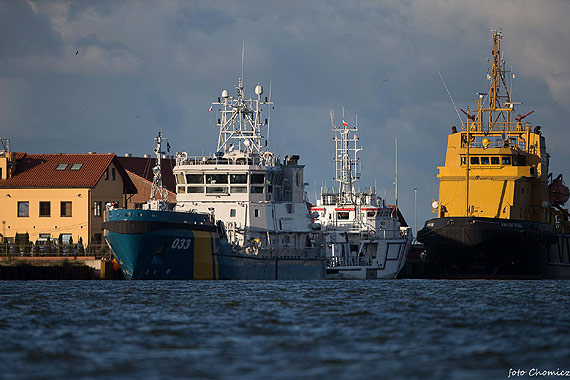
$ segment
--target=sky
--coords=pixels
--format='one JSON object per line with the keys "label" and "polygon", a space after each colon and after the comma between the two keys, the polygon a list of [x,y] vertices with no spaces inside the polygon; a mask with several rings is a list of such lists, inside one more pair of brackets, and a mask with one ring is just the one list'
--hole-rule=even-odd
{"label": "sky", "polygon": [[[344,106],[346,122],[353,123],[358,118],[362,168],[360,187],[375,185],[389,203],[394,203],[395,139],[398,143],[399,204],[410,226],[416,217],[418,229],[432,216],[431,202],[438,197],[437,167],[444,164],[447,135],[460,122],[438,73],[443,77],[458,108],[473,107],[477,92],[488,92],[486,74],[492,46],[491,29],[503,31],[502,49],[507,66],[517,75],[512,87],[513,100],[523,102],[516,110],[520,114],[536,111],[525,120],[541,126],[551,158],[551,172],[570,176],[570,1],[526,0],[334,1],[58,1],[0,1],[0,137],[11,140],[11,150],[32,153],[109,153],[141,155],[152,152],[154,138],[160,129],[175,151],[185,151],[192,155],[209,154],[216,150],[217,136],[214,113],[207,110],[225,88],[232,91],[241,73],[242,46],[245,45],[244,82],[248,96],[260,82],[276,104],[271,116],[270,149],[277,155],[300,154],[309,196],[313,202],[322,184],[333,185],[332,141],[330,109],[339,117]],[[414,187],[417,201],[414,213]]]}

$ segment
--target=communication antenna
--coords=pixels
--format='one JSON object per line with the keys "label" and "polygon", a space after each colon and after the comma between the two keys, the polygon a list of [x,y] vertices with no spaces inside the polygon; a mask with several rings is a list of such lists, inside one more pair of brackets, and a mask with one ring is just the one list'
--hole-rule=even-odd
{"label": "communication antenna", "polygon": [[398,206],[398,149],[397,136],[395,139],[395,179],[394,183],[395,187],[395,201],[396,209]]}
{"label": "communication antenna", "polygon": [[458,108],[456,106],[448,88],[440,72],[438,72],[440,78],[449,97],[456,112],[461,125],[463,125],[463,122],[459,114]]}
{"label": "communication antenna", "polygon": [[[270,126],[271,114],[271,110],[272,106],[270,104],[269,109],[268,113],[267,130],[267,140],[270,140]],[[270,77],[269,88],[269,95],[268,97],[269,103],[271,103],[272,86],[272,82]]]}
{"label": "communication antenna", "polygon": [[241,74],[242,84],[244,81],[244,55],[245,45],[245,41],[242,41],[242,52],[241,69]]}

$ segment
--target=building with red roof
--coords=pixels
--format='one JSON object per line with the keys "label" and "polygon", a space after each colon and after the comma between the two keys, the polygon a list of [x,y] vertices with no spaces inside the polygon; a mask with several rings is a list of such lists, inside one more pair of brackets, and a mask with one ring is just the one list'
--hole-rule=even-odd
{"label": "building with red roof", "polygon": [[116,203],[121,207],[127,204],[128,199],[137,193],[136,186],[120,163],[115,154],[29,154],[22,152],[12,153],[6,150],[0,151],[0,235],[12,239],[18,234],[28,233],[30,241],[35,241],[39,238],[62,238],[65,242],[71,237],[75,243],[81,237],[84,243],[103,243],[102,221],[106,203]]}

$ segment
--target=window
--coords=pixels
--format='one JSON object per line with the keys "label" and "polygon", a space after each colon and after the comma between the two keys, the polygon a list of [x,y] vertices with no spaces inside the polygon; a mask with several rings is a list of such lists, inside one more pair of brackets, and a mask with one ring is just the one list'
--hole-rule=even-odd
{"label": "window", "polygon": [[101,216],[102,202],[100,201],[95,201],[94,204],[93,211],[93,215],[96,216],[100,217]]}
{"label": "window", "polygon": [[40,201],[39,204],[39,216],[42,217],[50,217],[51,215],[51,202],[47,201]]}
{"label": "window", "polygon": [[494,165],[498,165],[500,164],[500,160],[499,157],[491,157],[491,164]]}
{"label": "window", "polygon": [[72,164],[69,170],[74,171],[80,170],[83,165],[84,164],[79,163],[76,163]]}
{"label": "window", "polygon": [[18,217],[29,217],[29,202],[27,201],[19,201],[18,204]]}
{"label": "window", "polygon": [[67,163],[61,163],[63,164],[58,164],[55,169],[55,170],[60,171],[62,171],[66,169],[68,165]]}
{"label": "window", "polygon": [[514,156],[512,162],[513,166],[525,166],[526,164],[526,156],[518,155]]}
{"label": "window", "polygon": [[116,170],[113,166],[113,168],[111,168],[111,178],[114,182],[116,179]]}
{"label": "window", "polygon": [[105,180],[108,180],[109,178],[109,172],[108,167],[105,171]]}
{"label": "window", "polygon": [[481,165],[489,165],[489,157],[481,157]]}
{"label": "window", "polygon": [[224,184],[228,183],[228,178],[227,174],[206,174],[206,183],[209,184]]}
{"label": "window", "polygon": [[463,156],[461,158],[461,164],[462,166],[466,165],[466,158],[467,157]]}
{"label": "window", "polygon": [[230,209],[230,217],[236,217],[236,209]]}
{"label": "window", "polygon": [[502,157],[502,164],[505,165],[510,165],[511,163],[510,157],[509,156],[506,156]]}
{"label": "window", "polygon": [[60,203],[60,207],[61,217],[71,217],[72,215],[72,202],[68,201],[63,201]]}
{"label": "window", "polygon": [[204,193],[204,187],[202,186],[188,186],[187,189],[187,193]]}
{"label": "window", "polygon": [[479,165],[479,157],[473,156],[471,157],[470,158],[470,163],[473,165]]}
{"label": "window", "polygon": [[247,193],[247,187],[245,186],[231,186],[230,191],[232,193]]}
{"label": "window", "polygon": [[230,174],[230,183],[233,184],[247,184],[247,174]]}
{"label": "window", "polygon": [[254,217],[259,217],[259,211],[258,209],[254,209]]}
{"label": "window", "polygon": [[176,180],[178,184],[183,184],[185,183],[185,179],[183,174],[181,173],[177,173],[176,176]]}
{"label": "window", "polygon": [[250,183],[253,184],[264,184],[265,179],[265,175],[263,174],[251,174],[250,180],[251,179]]}
{"label": "window", "polygon": [[348,220],[349,218],[349,212],[337,212],[337,218],[340,220]]}
{"label": "window", "polygon": [[251,188],[250,192],[253,194],[262,194],[263,192],[264,187],[262,186],[251,186]]}
{"label": "window", "polygon": [[226,187],[219,187],[211,186],[206,188],[206,194],[227,194],[228,192],[228,188]]}
{"label": "window", "polygon": [[60,236],[63,244],[69,244],[69,243],[72,238],[72,234],[61,234]]}
{"label": "window", "polygon": [[186,174],[186,182],[189,184],[200,184],[204,183],[204,178],[202,174]]}
{"label": "window", "polygon": [[178,186],[177,189],[179,194],[183,194],[187,191],[184,190],[186,190],[186,186]]}
{"label": "window", "polygon": [[100,233],[96,233],[93,235],[93,239],[92,243],[97,244],[101,244],[102,240],[102,234]]}

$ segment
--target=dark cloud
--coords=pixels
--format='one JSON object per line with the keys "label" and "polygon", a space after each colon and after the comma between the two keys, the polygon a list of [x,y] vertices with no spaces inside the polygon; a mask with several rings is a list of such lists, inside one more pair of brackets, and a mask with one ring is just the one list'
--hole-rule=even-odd
{"label": "dark cloud", "polygon": [[418,221],[431,217],[430,204],[437,195],[437,166],[443,164],[449,127],[459,121],[437,73],[441,72],[458,107],[472,106],[476,91],[487,91],[486,70],[491,47],[490,29],[503,27],[503,48],[508,65],[517,73],[514,96],[522,102],[521,113],[535,109],[531,122],[541,124],[549,145],[553,171],[570,174],[568,169],[570,132],[566,126],[570,100],[570,24],[566,22],[570,7],[566,1],[463,1],[349,2],[339,1],[225,2],[81,2],[48,1],[0,3],[0,123],[3,137],[10,137],[14,148],[31,152],[84,152],[89,151],[143,154],[152,150],[152,138],[161,128],[175,150],[198,154],[214,151],[217,137],[212,113],[206,112],[223,88],[232,90],[241,72],[241,48],[245,41],[245,83],[248,94],[261,81],[268,95],[270,81],[276,108],[273,114],[270,146],[279,154],[301,153],[311,197],[325,179],[330,187],[333,170],[329,111],[333,107],[338,115],[343,105],[353,121],[357,113],[362,145],[362,187],[376,184],[393,201],[394,141],[398,137],[400,188],[400,202],[409,220],[413,217],[413,187],[418,187]]}

